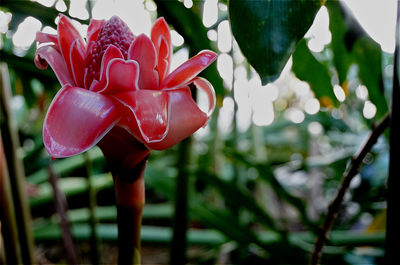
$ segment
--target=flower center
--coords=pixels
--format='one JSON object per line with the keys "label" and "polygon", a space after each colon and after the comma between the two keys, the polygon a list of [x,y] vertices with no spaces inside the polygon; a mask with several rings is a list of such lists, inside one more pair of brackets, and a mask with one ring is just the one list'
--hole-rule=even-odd
{"label": "flower center", "polygon": [[93,80],[100,80],[100,75],[101,61],[104,54],[106,50],[111,44],[115,46],[120,50],[126,60],[128,52],[128,50],[131,44],[135,37],[126,24],[117,16],[114,16],[106,22],[98,36],[96,43],[89,45],[88,54],[86,58],[86,66],[88,73],[85,82],[85,87],[89,88]]}

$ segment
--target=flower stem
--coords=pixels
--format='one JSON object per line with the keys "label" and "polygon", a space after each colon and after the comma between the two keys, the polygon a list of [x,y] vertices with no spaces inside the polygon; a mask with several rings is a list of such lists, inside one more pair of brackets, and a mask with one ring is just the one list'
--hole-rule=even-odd
{"label": "flower stem", "polygon": [[140,264],[141,260],[140,253],[140,229],[141,225],[142,211],[145,201],[144,171],[150,151],[123,128],[119,127],[114,127],[98,144],[102,151],[111,169],[114,180],[116,198],[119,254],[118,259],[118,264]]}
{"label": "flower stem", "polygon": [[118,264],[141,264],[141,254],[140,256],[141,247],[140,232],[142,216],[142,212],[145,201],[144,171],[147,160],[146,158],[131,171],[137,177],[133,182],[127,181],[127,179],[117,174],[114,174],[114,180],[116,197],[118,233],[118,247],[119,249]]}

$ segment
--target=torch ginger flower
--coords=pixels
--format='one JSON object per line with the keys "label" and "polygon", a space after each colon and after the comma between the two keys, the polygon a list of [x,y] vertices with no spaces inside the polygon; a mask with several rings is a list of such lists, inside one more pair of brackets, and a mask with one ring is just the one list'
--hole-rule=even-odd
{"label": "torch ginger flower", "polygon": [[[55,158],[71,156],[84,152],[101,141],[114,128],[114,135],[130,135],[149,149],[162,150],[170,147],[192,134],[206,123],[215,106],[215,95],[212,85],[206,80],[196,76],[216,59],[217,55],[213,51],[204,50],[184,63],[169,74],[172,51],[169,27],[163,18],[159,18],[152,26],[150,38],[143,34],[135,37],[125,23],[116,16],[107,21],[101,20],[91,20],[85,41],[66,16],[60,15],[56,35],[38,32],[36,38],[40,45],[36,52],[35,59],[36,66],[44,70],[50,64],[62,86],[50,105],[44,122],[43,131],[44,144],[49,154]],[[204,113],[192,98],[190,88],[194,86],[208,95],[208,109]]]}

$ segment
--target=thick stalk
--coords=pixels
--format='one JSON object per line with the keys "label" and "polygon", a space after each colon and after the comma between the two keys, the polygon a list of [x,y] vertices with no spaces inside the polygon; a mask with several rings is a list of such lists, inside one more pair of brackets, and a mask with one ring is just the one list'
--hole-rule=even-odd
{"label": "thick stalk", "polygon": [[117,213],[118,235],[118,247],[119,249],[118,264],[141,264],[141,247],[140,232],[142,217],[142,212],[145,201],[144,168],[145,170],[146,160],[145,160],[137,166],[137,169],[134,174],[138,174],[136,180],[132,182],[128,182],[124,180],[125,178],[118,175],[114,175],[114,180],[117,203]]}
{"label": "thick stalk", "polygon": [[31,228],[31,220],[30,211],[27,203],[27,199],[25,189],[25,177],[24,168],[21,160],[17,153],[19,146],[18,131],[14,122],[9,104],[11,101],[11,87],[9,77],[8,68],[6,64],[2,63],[0,66],[0,111],[3,120],[1,124],[2,137],[9,175],[10,175],[10,183],[14,205],[14,209],[18,228],[18,234],[22,258],[22,262],[25,264],[30,264],[34,263],[33,244],[33,236]]}
{"label": "thick stalk", "polygon": [[140,238],[140,231],[143,207],[145,202],[145,195],[144,174],[145,168],[150,151],[125,130],[119,127],[114,127],[98,144],[104,154],[111,169],[114,180],[116,198],[119,254],[118,259],[118,264],[140,264],[141,260],[140,251],[141,247]]}
{"label": "thick stalk", "polygon": [[396,41],[394,63],[393,84],[391,113],[392,119],[390,130],[390,152],[389,173],[387,185],[388,190],[387,193],[387,212],[386,235],[386,255],[385,253],[386,264],[396,264],[398,261],[399,240],[400,236],[400,229],[399,225],[400,221],[400,216],[397,211],[400,201],[400,197],[398,194],[398,188],[400,184],[400,167],[397,165],[398,161],[397,153],[400,149],[400,142],[398,137],[400,132],[397,126],[395,125],[400,116],[400,94],[399,61],[400,15],[400,4],[398,1],[396,32]]}

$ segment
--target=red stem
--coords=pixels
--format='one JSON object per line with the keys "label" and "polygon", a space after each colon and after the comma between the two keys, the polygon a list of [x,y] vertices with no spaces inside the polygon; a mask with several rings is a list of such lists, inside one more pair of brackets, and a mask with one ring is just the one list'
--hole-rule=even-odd
{"label": "red stem", "polygon": [[125,130],[119,127],[114,127],[102,140],[98,145],[102,150],[107,160],[114,178],[117,211],[118,239],[119,254],[118,259],[118,264],[140,264],[140,232],[143,206],[145,202],[145,194],[144,173],[147,161],[150,151],[141,143]]}

